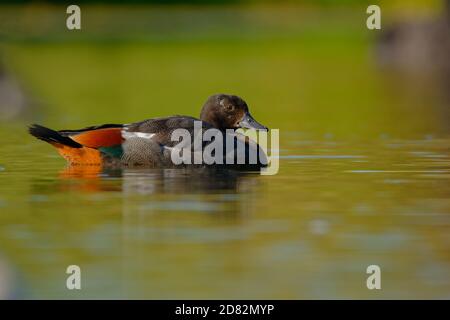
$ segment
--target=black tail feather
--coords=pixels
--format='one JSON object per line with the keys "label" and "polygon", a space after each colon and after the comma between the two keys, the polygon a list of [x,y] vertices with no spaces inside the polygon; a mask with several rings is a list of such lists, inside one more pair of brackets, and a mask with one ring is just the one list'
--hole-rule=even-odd
{"label": "black tail feather", "polygon": [[62,135],[58,132],[54,130],[35,124],[34,124],[29,127],[29,133],[35,137],[41,140],[51,143],[57,143],[65,145],[71,147],[75,148],[79,148],[84,147],[70,138]]}

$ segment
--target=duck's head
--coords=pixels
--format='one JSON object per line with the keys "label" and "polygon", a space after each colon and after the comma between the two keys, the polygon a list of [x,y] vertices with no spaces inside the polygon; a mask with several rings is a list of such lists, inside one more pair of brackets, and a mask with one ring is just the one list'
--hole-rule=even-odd
{"label": "duck's head", "polygon": [[207,122],[220,130],[244,128],[262,130],[268,131],[268,128],[257,122],[251,115],[248,107],[245,101],[239,97],[234,95],[221,94],[217,94],[209,97],[202,109],[200,116],[201,120]]}

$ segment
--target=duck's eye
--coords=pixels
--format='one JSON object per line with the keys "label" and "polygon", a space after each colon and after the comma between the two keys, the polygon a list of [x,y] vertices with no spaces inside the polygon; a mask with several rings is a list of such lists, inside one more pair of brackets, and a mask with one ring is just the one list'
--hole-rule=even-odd
{"label": "duck's eye", "polygon": [[229,105],[226,107],[227,111],[232,111],[236,108],[232,105]]}

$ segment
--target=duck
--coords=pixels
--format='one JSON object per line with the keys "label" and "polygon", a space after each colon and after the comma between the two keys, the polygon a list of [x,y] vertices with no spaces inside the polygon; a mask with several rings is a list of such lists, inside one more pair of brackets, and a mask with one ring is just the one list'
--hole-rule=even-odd
{"label": "duck", "polygon": [[[172,135],[176,129],[183,129],[194,138],[196,126],[200,126],[202,130],[214,129],[225,137],[232,137],[234,142],[241,140],[245,148],[245,162],[237,164],[236,161],[228,165],[225,160],[212,164],[207,165],[203,162],[197,166],[217,166],[248,170],[259,169],[267,165],[267,158],[260,146],[243,134],[236,131],[238,129],[251,129],[267,131],[269,129],[254,119],[246,102],[238,96],[229,94],[214,94],[208,98],[201,109],[199,118],[181,115],[153,118],[127,124],[104,124],[73,130],[55,130],[36,124],[30,125],[28,130],[31,135],[54,146],[59,153],[71,166],[84,165],[137,167],[165,167],[190,166],[186,163],[174,164],[171,154],[177,146],[178,141],[173,141]],[[249,151],[256,151],[257,157],[256,163],[249,163]],[[193,146],[194,142],[190,143],[188,150],[194,154]],[[211,139],[210,141],[202,141],[203,147],[215,140]],[[227,154],[223,143],[223,157]]]}

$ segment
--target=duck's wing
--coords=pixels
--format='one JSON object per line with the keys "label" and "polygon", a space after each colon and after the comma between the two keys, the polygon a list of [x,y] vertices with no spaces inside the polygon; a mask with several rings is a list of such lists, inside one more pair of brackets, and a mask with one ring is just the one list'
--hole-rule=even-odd
{"label": "duck's wing", "polygon": [[187,116],[180,116],[175,116],[150,119],[123,126],[122,133],[123,139],[139,139],[150,140],[157,143],[162,147],[172,147],[178,143],[178,140],[172,140],[172,135],[175,130],[183,129],[188,131],[191,136],[194,134],[195,122],[198,122],[201,126],[202,130],[211,129],[211,125],[196,118]]}

